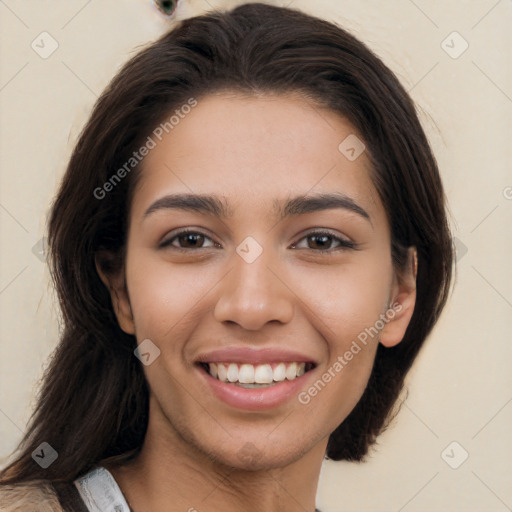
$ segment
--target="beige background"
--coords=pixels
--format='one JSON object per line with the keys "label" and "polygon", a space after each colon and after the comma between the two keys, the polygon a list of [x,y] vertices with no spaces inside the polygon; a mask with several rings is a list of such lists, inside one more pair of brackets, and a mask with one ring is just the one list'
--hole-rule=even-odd
{"label": "beige background", "polygon": [[[512,374],[511,370],[512,270],[511,260],[512,182],[511,162],[512,128],[512,0],[453,1],[413,0],[336,0],[312,1],[294,0],[287,4],[338,22],[366,42],[395,71],[416,102],[439,163],[446,186],[459,253],[457,285],[447,309],[408,378],[409,395],[393,425],[383,436],[366,464],[327,462],[322,470],[317,503],[323,512],[360,511],[512,511]],[[34,402],[35,391],[44,366],[58,339],[57,309],[48,285],[48,273],[36,250],[44,233],[45,217],[74,142],[98,94],[120,66],[141,45],[156,38],[172,24],[157,12],[150,0],[57,1],[7,0],[0,2],[0,81],[1,179],[0,212],[1,257],[0,272],[0,465],[4,465],[20,438]],[[188,17],[212,7],[229,7],[239,2],[196,0],[181,2],[177,17]],[[59,43],[55,52],[45,60],[31,48],[32,40],[39,44],[44,30]],[[466,452],[470,455],[457,469],[451,468],[461,462]],[[470,46],[460,56],[465,40]]]}

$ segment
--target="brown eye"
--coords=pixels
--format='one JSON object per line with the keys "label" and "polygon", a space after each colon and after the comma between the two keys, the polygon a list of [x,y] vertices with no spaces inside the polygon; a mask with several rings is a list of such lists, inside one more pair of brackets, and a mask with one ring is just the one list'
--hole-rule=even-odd
{"label": "brown eye", "polygon": [[202,234],[196,233],[185,233],[177,237],[181,245],[179,246],[186,248],[191,248],[200,247],[203,245],[205,238]]}
{"label": "brown eye", "polygon": [[308,243],[309,248],[314,249],[327,249],[331,248],[333,241],[333,237],[330,235],[311,235],[307,238],[314,243]]}
{"label": "brown eye", "polygon": [[160,248],[167,248],[179,250],[206,249],[214,247],[219,247],[219,245],[208,236],[198,231],[186,230],[177,233],[160,244]]}
{"label": "brown eye", "polygon": [[[355,249],[356,245],[354,242],[341,238],[329,232],[318,231],[310,233],[304,237],[297,243],[293,244],[292,248],[305,248],[320,253],[327,253],[345,249]],[[298,244],[304,240],[307,241],[305,247]]]}
{"label": "brown eye", "polygon": [[174,14],[177,8],[178,4],[178,0],[154,0],[154,2],[159,11],[166,16],[170,17]]}

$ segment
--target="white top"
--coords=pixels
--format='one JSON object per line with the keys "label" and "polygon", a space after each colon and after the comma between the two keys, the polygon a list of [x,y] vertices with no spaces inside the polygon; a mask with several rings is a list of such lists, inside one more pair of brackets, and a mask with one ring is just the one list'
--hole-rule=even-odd
{"label": "white top", "polygon": [[130,509],[117,483],[111,473],[106,469],[102,467],[97,467],[74,481],[74,483],[89,512],[130,512]]}

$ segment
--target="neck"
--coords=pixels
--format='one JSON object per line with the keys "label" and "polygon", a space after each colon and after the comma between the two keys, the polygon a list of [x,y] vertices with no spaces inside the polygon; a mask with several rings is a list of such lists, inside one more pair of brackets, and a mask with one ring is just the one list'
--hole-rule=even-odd
{"label": "neck", "polygon": [[165,439],[157,435],[150,420],[144,444],[138,456],[122,466],[106,466],[112,473],[133,511],[156,510],[163,512],[221,510],[225,512],[241,512],[259,510],[267,512],[314,512],[317,487],[327,441],[320,442],[298,459],[283,467],[250,471],[225,465],[194,448],[175,433]]}

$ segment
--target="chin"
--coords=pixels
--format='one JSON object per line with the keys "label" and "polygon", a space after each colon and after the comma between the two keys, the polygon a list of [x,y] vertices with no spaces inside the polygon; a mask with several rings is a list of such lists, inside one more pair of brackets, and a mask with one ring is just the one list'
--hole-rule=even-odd
{"label": "chin", "polygon": [[283,468],[301,459],[307,450],[295,446],[283,447],[279,450],[259,449],[251,442],[247,442],[237,451],[228,453],[224,452],[214,456],[215,462],[241,471],[254,472]]}
{"label": "chin", "polygon": [[[197,443],[197,441],[193,443],[199,450],[206,454],[214,463],[244,471],[252,472],[283,468],[303,458],[318,445],[319,441],[312,439],[299,439],[294,435],[287,435],[283,438],[269,440],[268,431],[257,439],[248,435],[237,439],[232,438],[223,442],[211,439]],[[327,437],[323,437],[325,446],[318,448],[324,451],[327,443]]]}

